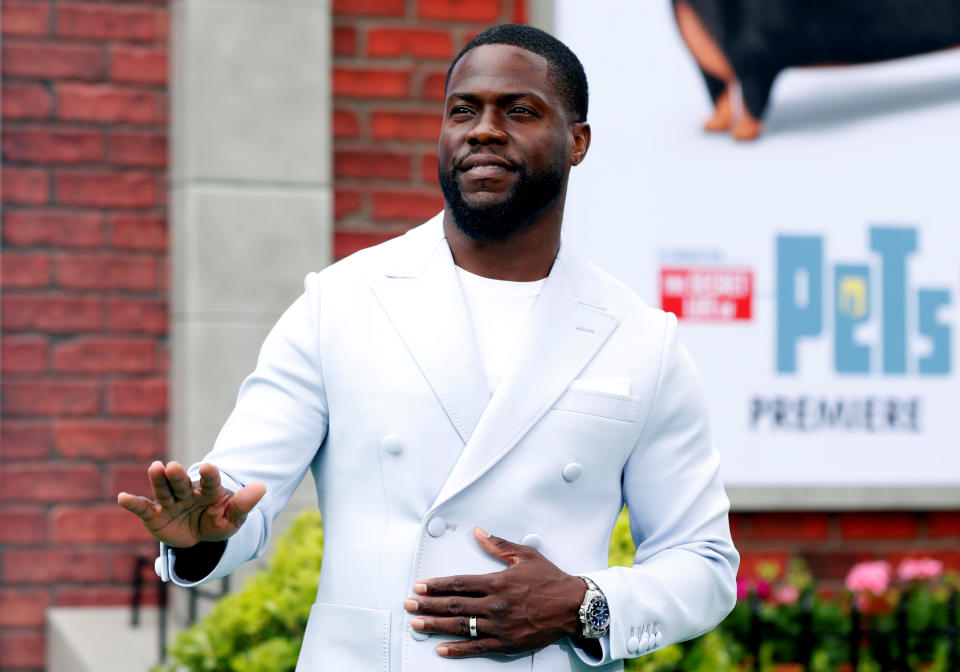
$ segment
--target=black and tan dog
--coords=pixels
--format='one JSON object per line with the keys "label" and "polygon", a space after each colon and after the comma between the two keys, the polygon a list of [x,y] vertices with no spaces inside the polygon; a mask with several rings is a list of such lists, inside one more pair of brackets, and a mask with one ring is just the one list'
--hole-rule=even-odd
{"label": "black and tan dog", "polygon": [[[702,72],[715,107],[714,114],[704,125],[709,132],[730,130],[738,140],[755,139],[763,131],[761,122],[775,78],[783,69],[798,66],[860,64],[904,57],[960,46],[960,0],[673,0],[675,15],[681,34]],[[731,89],[738,82],[743,104],[733,105]]]}

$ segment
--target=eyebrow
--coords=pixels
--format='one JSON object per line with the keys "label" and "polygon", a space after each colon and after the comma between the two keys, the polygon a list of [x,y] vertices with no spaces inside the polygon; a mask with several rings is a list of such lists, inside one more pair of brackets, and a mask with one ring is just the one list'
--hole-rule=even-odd
{"label": "eyebrow", "polygon": [[[497,95],[496,100],[499,105],[507,105],[520,99],[525,98],[531,98],[545,104],[547,104],[540,95],[532,92],[513,92],[511,93],[505,93]],[[463,92],[453,92],[449,94],[448,99],[452,99],[456,98],[474,104],[479,104],[483,101],[480,96],[476,94]]]}

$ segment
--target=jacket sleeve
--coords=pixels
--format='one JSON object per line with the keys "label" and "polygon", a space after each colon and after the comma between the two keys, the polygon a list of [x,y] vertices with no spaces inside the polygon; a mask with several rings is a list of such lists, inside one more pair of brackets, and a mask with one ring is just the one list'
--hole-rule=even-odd
{"label": "jacket sleeve", "polygon": [[[209,575],[196,582],[181,580],[173,571],[176,552],[162,543],[156,569],[160,577],[183,586],[192,586],[224,576],[246,561],[259,556],[266,549],[273,520],[290,498],[304,476],[325,437],[328,424],[328,409],[319,356],[318,322],[319,318],[319,275],[312,273],[305,279],[305,292],[284,312],[263,343],[255,369],[242,383],[235,407],[218,436],[212,450],[204,459],[220,468],[223,486],[234,491],[250,483],[263,482],[267,493],[250,513],[242,526],[228,541],[219,562]],[[187,470],[192,479],[198,479],[198,462]]]}
{"label": "jacket sleeve", "polygon": [[676,317],[668,314],[656,392],[646,424],[624,468],[622,484],[623,497],[628,509],[632,538],[637,547],[632,567],[613,567],[587,574],[607,596],[611,616],[609,634],[602,639],[603,658],[595,661],[579,648],[574,648],[585,663],[596,666],[618,659],[638,656],[699,635],[713,628],[732,610],[736,600],[736,575],[740,560],[731,540],[728,517],[729,505],[719,474],[720,457],[710,441],[705,397],[699,375],[687,351],[677,340]]}

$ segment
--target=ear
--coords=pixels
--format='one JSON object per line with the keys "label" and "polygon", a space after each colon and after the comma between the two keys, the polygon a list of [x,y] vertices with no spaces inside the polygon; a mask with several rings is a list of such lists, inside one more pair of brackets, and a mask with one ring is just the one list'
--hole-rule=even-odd
{"label": "ear", "polygon": [[571,155],[571,166],[578,166],[584,159],[590,146],[591,136],[591,129],[589,123],[585,122],[577,122],[570,125],[573,141],[573,145]]}

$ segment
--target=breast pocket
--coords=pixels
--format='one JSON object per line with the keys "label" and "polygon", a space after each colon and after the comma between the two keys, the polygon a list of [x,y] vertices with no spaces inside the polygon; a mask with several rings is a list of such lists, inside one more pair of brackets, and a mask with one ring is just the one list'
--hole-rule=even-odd
{"label": "breast pocket", "polygon": [[643,398],[630,395],[622,395],[599,391],[580,389],[568,389],[553,406],[552,410],[566,411],[633,423],[637,421],[645,404]]}

